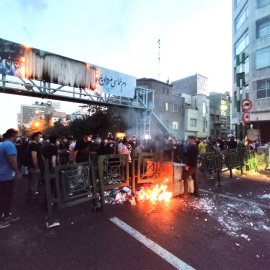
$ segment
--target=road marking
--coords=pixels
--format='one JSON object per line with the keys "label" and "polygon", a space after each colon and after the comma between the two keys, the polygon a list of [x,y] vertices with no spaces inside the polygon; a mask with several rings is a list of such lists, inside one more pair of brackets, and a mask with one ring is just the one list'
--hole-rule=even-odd
{"label": "road marking", "polygon": [[194,270],[194,268],[193,268],[160,246],[137,231],[119,219],[115,217],[110,219],[112,222],[125,231],[130,235],[136,239],[148,248],[161,257],[176,268],[178,269],[185,270]]}
{"label": "road marking", "polygon": [[270,209],[270,206],[265,204],[258,203],[254,201],[245,199],[241,199],[233,196],[222,194],[216,193],[218,192],[209,191],[202,189],[199,190],[205,193],[217,195],[222,197],[232,199],[240,202],[244,202],[246,203],[255,205],[259,207]]}

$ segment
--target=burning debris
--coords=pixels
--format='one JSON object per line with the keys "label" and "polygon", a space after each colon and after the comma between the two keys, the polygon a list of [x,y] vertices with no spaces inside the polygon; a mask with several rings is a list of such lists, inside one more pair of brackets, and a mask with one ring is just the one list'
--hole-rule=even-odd
{"label": "burning debris", "polygon": [[123,204],[123,202],[128,201],[132,204],[130,205],[136,205],[136,202],[131,190],[129,187],[125,187],[121,188],[117,188],[113,190],[104,192],[105,198],[105,203],[108,204]]}
{"label": "burning debris", "polygon": [[151,185],[143,185],[139,191],[137,192],[138,198],[138,200],[142,201],[149,200],[152,202],[157,201],[161,201],[168,202],[171,200],[172,196],[172,192],[167,191],[169,190],[168,186],[169,184],[168,179],[165,179],[164,183],[157,184]]}
{"label": "burning debris", "polygon": [[131,205],[136,205],[136,202],[140,201],[141,202],[148,200],[152,202],[160,201],[168,202],[170,201],[173,195],[174,194],[170,191],[172,188],[172,183],[166,178],[163,182],[147,184],[143,184],[139,186],[138,185],[138,190],[136,192],[134,197],[134,195],[129,187],[117,188],[113,190],[109,191],[105,191],[104,196],[105,194],[105,203],[110,204],[115,204],[119,203],[121,204],[126,201],[130,201]]}

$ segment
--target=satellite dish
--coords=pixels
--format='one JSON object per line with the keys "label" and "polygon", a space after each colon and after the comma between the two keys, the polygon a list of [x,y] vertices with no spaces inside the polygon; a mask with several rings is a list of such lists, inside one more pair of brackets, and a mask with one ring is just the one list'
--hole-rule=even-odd
{"label": "satellite dish", "polygon": [[47,104],[48,106],[52,106],[52,102],[50,101],[48,101]]}

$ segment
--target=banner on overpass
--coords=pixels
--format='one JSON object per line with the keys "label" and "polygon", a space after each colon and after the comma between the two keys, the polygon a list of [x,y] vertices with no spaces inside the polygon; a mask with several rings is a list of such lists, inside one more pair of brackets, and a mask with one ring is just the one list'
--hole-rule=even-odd
{"label": "banner on overpass", "polygon": [[0,38],[0,74],[30,79],[67,86],[79,88],[87,90],[96,90],[100,93],[104,93],[119,96],[134,98],[135,93],[136,81],[135,77],[124,74],[93,65],[88,63],[76,60],[26,46],[6,40]]}

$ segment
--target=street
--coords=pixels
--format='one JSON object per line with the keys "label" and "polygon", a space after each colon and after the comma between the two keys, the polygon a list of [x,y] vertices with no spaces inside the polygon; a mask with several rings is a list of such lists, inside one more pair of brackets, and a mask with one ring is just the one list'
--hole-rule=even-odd
{"label": "street", "polygon": [[[245,179],[236,180],[222,177],[223,186],[221,195],[217,194],[218,189],[214,181],[201,177],[201,188],[202,197],[198,199],[192,197],[186,201],[179,198],[172,199],[169,203],[162,202],[152,203],[148,201],[138,203],[133,207],[128,201],[122,204],[108,205],[104,212],[93,212],[92,207],[86,203],[71,207],[60,212],[60,226],[46,230],[45,223],[46,213],[41,205],[27,205],[23,203],[24,197],[25,179],[16,185],[16,195],[14,205],[14,215],[20,215],[20,220],[14,223],[8,228],[0,231],[1,269],[171,269],[177,268],[170,260],[176,257],[176,265],[183,265],[182,269],[269,269],[270,231],[270,209],[269,205],[270,183]],[[166,253],[163,257],[157,254],[161,250]],[[126,227],[130,227],[134,234],[127,232]],[[147,247],[148,239],[154,242]],[[258,204],[251,204],[254,200]],[[118,226],[117,222],[124,225]]]}

